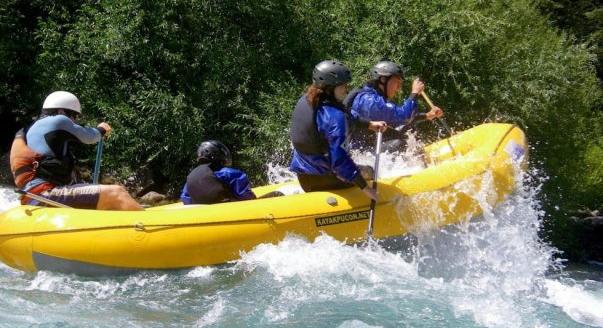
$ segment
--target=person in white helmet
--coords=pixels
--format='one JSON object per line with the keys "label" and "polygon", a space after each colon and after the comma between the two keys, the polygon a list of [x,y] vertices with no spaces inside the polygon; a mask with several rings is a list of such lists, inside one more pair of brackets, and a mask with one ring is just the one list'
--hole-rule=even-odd
{"label": "person in white helmet", "polygon": [[[16,186],[31,193],[38,194],[49,199],[75,208],[113,210],[142,210],[141,206],[132,198],[122,186],[112,185],[74,184],[74,158],[70,150],[71,146],[75,144],[94,144],[100,141],[102,137],[109,134],[112,129],[108,123],[102,122],[96,127],[84,127],[77,124],[77,119],[82,113],[80,102],[76,96],[66,91],[57,91],[48,95],[43,104],[40,118],[30,126],[17,132],[11,149],[10,158],[11,168]],[[43,205],[34,200],[24,196],[21,200],[22,204]]]}

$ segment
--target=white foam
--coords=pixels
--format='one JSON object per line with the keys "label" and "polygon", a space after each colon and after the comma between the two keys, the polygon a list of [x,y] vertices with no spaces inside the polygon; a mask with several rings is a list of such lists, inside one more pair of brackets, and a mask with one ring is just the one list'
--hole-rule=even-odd
{"label": "white foam", "polygon": [[[553,249],[541,241],[538,235],[543,214],[537,201],[541,180],[517,172],[517,191],[503,203],[493,209],[493,177],[487,173],[481,182],[481,190],[474,191],[468,183],[455,184],[457,191],[474,198],[482,208],[484,214],[481,220],[467,222],[440,230],[431,225],[416,230],[418,241],[413,260],[407,263],[400,255],[386,252],[379,248],[360,248],[348,246],[324,234],[311,243],[299,237],[290,236],[277,245],[263,244],[246,254],[237,263],[237,268],[248,271],[265,270],[281,288],[279,298],[263,313],[268,320],[285,320],[304,302],[333,300],[341,298],[382,301],[387,298],[403,298],[406,294],[415,296],[425,289],[440,294],[447,302],[457,317],[469,316],[478,324],[490,327],[524,326],[541,327],[547,326],[532,305],[534,298],[541,294],[546,271],[555,264],[552,259]],[[398,174],[408,161],[399,154],[387,154],[383,172]],[[371,153],[356,153],[355,161],[369,163],[373,160]]]}
{"label": "white foam", "polygon": [[[407,145],[402,151],[384,152],[380,155],[379,178],[410,175],[424,169],[424,163],[420,155],[424,145],[416,136],[415,132],[409,131],[407,134]],[[288,169],[288,166],[278,163],[267,163],[267,173],[269,184],[275,184],[290,181],[296,179],[296,175]],[[375,161],[374,150],[368,151],[353,149],[350,154],[354,162],[359,165],[367,165],[373,167]]]}
{"label": "white foam", "polygon": [[193,278],[197,278],[206,279],[210,278],[212,274],[215,270],[215,268],[209,267],[197,267],[189,271],[186,275],[186,277]]}
{"label": "white foam", "polygon": [[118,283],[114,281],[105,281],[101,282],[97,281],[80,281],[71,277],[46,271],[39,271],[29,285],[25,290],[36,290],[67,295],[76,296],[78,300],[81,297],[89,295],[99,299],[107,299],[114,295],[122,286]]}
{"label": "white foam", "polygon": [[294,180],[297,178],[295,174],[288,169],[288,167],[277,163],[268,163],[266,172],[268,177],[269,184],[276,184]]}
{"label": "white foam", "polygon": [[224,312],[226,307],[225,302],[222,298],[218,296],[216,301],[212,305],[208,312],[206,313],[196,322],[195,327],[204,327],[212,325],[218,322],[222,316]]}
{"label": "white foam", "polygon": [[[403,261],[399,255],[387,252],[381,248],[360,248],[352,246],[347,246],[327,235],[323,234],[313,242],[309,242],[303,238],[291,235],[277,245],[269,244],[261,244],[248,253],[242,253],[242,258],[235,264],[240,268],[250,271],[260,267],[266,269],[278,281],[283,281],[295,277],[315,281],[316,274],[323,277],[336,276],[348,277],[356,281],[366,281],[372,283],[381,283],[385,280],[389,280],[396,276],[406,276],[414,274],[413,266]],[[384,277],[378,273],[384,271],[395,272],[394,276]]]}
{"label": "white foam", "polygon": [[[420,155],[424,146],[420,140],[416,138],[416,134],[411,131],[406,134],[407,140],[406,147],[399,151],[387,152],[389,151],[381,152],[379,164],[379,178],[383,178],[410,175],[424,169],[424,163]],[[351,154],[355,163],[362,165],[374,166],[375,159],[374,150],[366,151],[356,150],[352,150]]]}
{"label": "white foam", "polygon": [[313,302],[328,302],[343,298],[361,301],[366,300],[379,301],[393,294],[407,294],[413,289],[400,282],[412,282],[416,276],[416,270],[413,265],[403,261],[400,255],[387,252],[380,247],[364,248],[347,246],[327,235],[320,235],[313,243],[296,236],[289,236],[277,245],[269,244],[261,244],[250,252],[242,254],[242,258],[235,265],[235,269],[250,272],[258,270],[267,274],[273,280],[269,283],[278,295],[273,300],[264,312],[264,318],[270,322],[288,319],[301,306]]}
{"label": "white foam", "polygon": [[367,324],[359,320],[348,320],[350,321],[345,321],[338,326],[338,328],[378,328],[383,326],[375,326]]}
{"label": "white foam", "polygon": [[603,327],[603,288],[596,291],[587,291],[583,286],[576,284],[572,286],[564,284],[556,280],[545,279],[546,295],[542,300],[548,303],[559,307],[569,316],[575,321],[586,325],[598,327]]}
{"label": "white foam", "polygon": [[14,189],[6,186],[0,186],[0,212],[2,212],[11,208],[15,207],[19,205],[19,202],[17,194],[12,190]]}

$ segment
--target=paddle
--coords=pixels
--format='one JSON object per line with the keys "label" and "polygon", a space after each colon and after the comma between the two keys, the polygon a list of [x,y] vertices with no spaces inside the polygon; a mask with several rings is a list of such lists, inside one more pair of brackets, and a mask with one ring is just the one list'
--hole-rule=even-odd
{"label": "paddle", "polygon": [[[449,135],[449,137],[453,137],[453,133],[452,131],[447,124],[445,120],[441,117],[438,118],[438,120],[442,125]],[[435,106],[431,100],[424,91],[423,92],[422,90],[421,95],[427,103],[431,110],[435,107]],[[452,151],[453,155],[457,156],[456,155],[456,153],[451,143],[450,138],[449,139],[448,137],[447,142]]]}
{"label": "paddle", "polygon": [[14,191],[17,193],[30,198],[46,204],[51,206],[63,208],[73,208],[71,207],[63,204],[46,198],[42,196],[25,191],[21,189],[15,189]]}
{"label": "paddle", "polygon": [[[435,107],[435,106],[431,100],[423,90],[421,93],[421,95],[427,103],[431,110],[432,109]],[[438,118],[438,119],[442,124],[446,131],[448,132],[449,136],[451,136],[453,135],[452,131],[446,123],[444,119],[441,117]]]}
{"label": "paddle", "polygon": [[102,136],[101,139],[98,143],[97,145],[96,156],[95,165],[93,175],[93,184],[98,184],[99,177],[100,173],[100,168],[102,159],[103,145],[104,141],[103,143],[104,138]]}
{"label": "paddle", "polygon": [[[379,162],[381,150],[382,136],[382,131],[377,131],[377,137],[375,155],[374,173],[373,178],[373,188],[377,191],[377,183],[379,166]],[[367,233],[368,240],[372,238],[374,218],[375,213],[376,201],[373,199],[371,199],[369,214],[369,223]]]}

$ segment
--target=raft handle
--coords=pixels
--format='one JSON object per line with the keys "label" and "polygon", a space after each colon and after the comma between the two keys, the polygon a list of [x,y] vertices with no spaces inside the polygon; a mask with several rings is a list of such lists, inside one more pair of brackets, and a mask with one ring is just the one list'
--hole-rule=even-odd
{"label": "raft handle", "polygon": [[134,229],[137,231],[144,231],[146,230],[144,224],[141,222],[139,222],[134,225]]}

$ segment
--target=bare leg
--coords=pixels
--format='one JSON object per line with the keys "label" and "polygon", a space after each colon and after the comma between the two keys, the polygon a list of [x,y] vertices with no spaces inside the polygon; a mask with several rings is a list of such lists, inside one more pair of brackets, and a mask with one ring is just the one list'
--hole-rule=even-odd
{"label": "bare leg", "polygon": [[99,198],[97,205],[97,209],[102,210],[143,210],[142,206],[139,204],[131,197],[123,186],[115,185],[101,185],[101,190]]}

